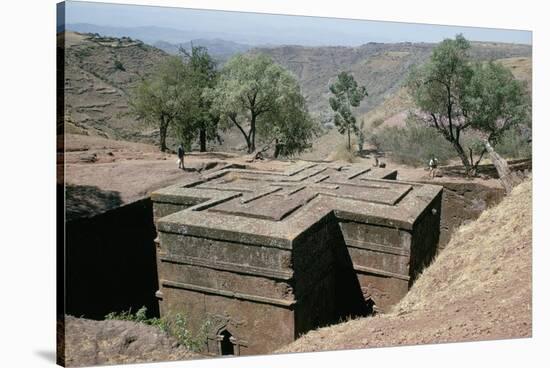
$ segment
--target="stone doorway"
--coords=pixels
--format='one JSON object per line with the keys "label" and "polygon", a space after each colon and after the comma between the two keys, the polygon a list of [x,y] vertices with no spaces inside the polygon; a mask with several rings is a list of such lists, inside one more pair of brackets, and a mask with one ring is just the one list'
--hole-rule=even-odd
{"label": "stone doorway", "polygon": [[233,341],[235,340],[229,331],[225,330],[224,330],[219,333],[217,337],[218,341],[219,351],[220,355],[236,355],[235,352],[235,346]]}

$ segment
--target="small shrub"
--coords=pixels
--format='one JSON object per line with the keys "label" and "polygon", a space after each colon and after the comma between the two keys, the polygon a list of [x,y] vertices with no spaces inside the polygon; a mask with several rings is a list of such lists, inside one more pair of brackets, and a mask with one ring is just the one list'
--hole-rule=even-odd
{"label": "small shrub", "polygon": [[[333,156],[333,160],[343,161],[351,163],[357,162],[358,158],[353,151],[352,147],[352,151],[348,150],[347,143],[340,143],[336,148],[336,150]],[[353,148],[355,144],[353,142],[352,146]]]}
{"label": "small shrub", "polygon": [[125,69],[121,61],[119,60],[115,60],[114,65],[116,70],[125,71]]}
{"label": "small shrub", "polygon": [[141,49],[142,50],[147,51],[148,49],[147,45],[145,44],[141,41],[137,41],[137,47]]}
{"label": "small shrub", "polygon": [[74,54],[79,61],[82,62],[83,60],[84,59],[91,56],[92,54],[92,50],[89,48],[79,48],[74,51]]}
{"label": "small shrub", "polygon": [[335,126],[333,122],[328,122],[323,124],[324,128],[330,130],[335,128]]}
{"label": "small shrub", "polygon": [[387,153],[395,162],[414,166],[422,166],[427,164],[432,156],[436,157],[440,164],[446,164],[449,159],[456,157],[456,153],[450,143],[445,140],[435,129],[413,122],[407,122],[406,127],[387,127],[382,129],[377,133],[371,133],[368,137],[369,142],[379,149]]}
{"label": "small shrub", "polygon": [[370,124],[373,129],[378,127],[384,123],[384,119],[382,118],[378,118],[374,120],[370,123]]}

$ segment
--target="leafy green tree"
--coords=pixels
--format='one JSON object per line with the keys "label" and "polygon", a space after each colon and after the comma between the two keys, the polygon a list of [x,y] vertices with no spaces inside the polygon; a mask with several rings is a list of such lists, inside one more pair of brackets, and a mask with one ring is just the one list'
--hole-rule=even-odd
{"label": "leafy green tree", "polygon": [[268,142],[265,147],[267,148],[274,144],[274,151],[273,155],[276,159],[281,156],[288,157],[298,154],[311,147],[311,140],[320,133],[320,124],[312,118],[308,111],[305,98],[300,94],[298,85],[296,84],[294,92],[286,94],[280,97],[279,102],[280,108],[273,109],[262,118],[266,123],[262,123],[258,125],[258,132],[265,142]]}
{"label": "leafy green tree", "polygon": [[453,146],[466,169],[470,170],[471,164],[460,142],[461,132],[470,125],[462,118],[461,100],[464,96],[464,91],[471,79],[473,71],[470,65],[468,51],[471,45],[461,34],[454,39],[444,39],[433,51],[429,62],[419,69],[413,69],[407,81],[407,86],[414,101],[420,112],[417,117],[436,128]]}
{"label": "leafy green tree", "polygon": [[433,51],[429,61],[423,66],[412,71],[409,76],[406,85],[417,107],[414,117],[435,128],[453,146],[469,175],[474,174],[479,163],[486,149],[478,149],[480,156],[476,162],[474,158],[474,147],[469,147],[469,156],[463,146],[462,133],[467,129],[474,129],[486,135],[486,142],[496,142],[504,131],[525,119],[528,107],[523,86],[503,67],[495,63],[477,64],[472,63],[469,53],[470,43],[460,34],[453,39],[445,39]]}
{"label": "leafy green tree", "polygon": [[330,97],[329,102],[331,107],[334,112],[334,122],[341,134],[347,133],[348,139],[348,150],[351,151],[351,133],[359,134],[359,129],[356,123],[356,119],[352,111],[352,107],[358,107],[365,96],[369,96],[364,86],[359,86],[351,74],[347,72],[341,72],[337,77],[337,81],[329,87],[330,92],[335,96]]}
{"label": "leafy green tree", "polygon": [[475,63],[471,80],[466,89],[463,104],[463,113],[465,122],[484,135],[485,143],[478,159],[473,167],[474,171],[488,149],[487,144],[494,145],[500,143],[505,133],[529,120],[529,111],[530,103],[524,84],[515,79],[511,71],[502,65],[491,61],[487,63]]}
{"label": "leafy green tree", "polygon": [[219,120],[219,115],[214,113],[211,107],[211,100],[206,97],[203,93],[207,88],[214,88],[217,82],[218,74],[215,61],[212,58],[205,47],[197,46],[191,46],[190,52],[180,47],[180,52],[189,68],[191,74],[192,84],[188,87],[193,90],[193,95],[196,100],[196,109],[194,109],[194,115],[192,118],[193,127],[198,131],[200,147],[200,152],[205,152],[207,140],[211,140],[217,137],[217,133]]}
{"label": "leafy green tree", "polygon": [[310,136],[307,130],[311,125],[305,102],[296,79],[283,67],[274,63],[267,55],[238,55],[229,60],[223,69],[216,87],[209,90],[206,94],[211,100],[213,108],[224,120],[238,128],[246,141],[248,153],[253,153],[256,149],[256,133],[260,135],[265,139],[271,139],[279,142],[279,153],[289,154],[304,149]]}
{"label": "leafy green tree", "polygon": [[[173,125],[184,126],[189,123],[188,115],[193,113],[195,103],[193,93],[188,87],[190,83],[192,83],[188,69],[181,59],[175,56],[168,58],[158,66],[151,76],[142,80],[132,93],[129,104],[132,113],[145,122],[150,124],[159,126],[160,136],[160,141],[159,143],[161,151],[167,151],[166,140],[169,128]],[[184,128],[179,131],[186,131]]]}

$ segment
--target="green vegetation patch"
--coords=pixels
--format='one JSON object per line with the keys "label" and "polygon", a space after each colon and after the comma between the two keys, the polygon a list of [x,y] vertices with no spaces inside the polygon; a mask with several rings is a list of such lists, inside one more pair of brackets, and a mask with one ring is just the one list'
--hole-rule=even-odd
{"label": "green vegetation patch", "polygon": [[169,335],[177,339],[177,341],[191,351],[199,352],[206,346],[207,332],[211,324],[209,320],[203,322],[198,333],[193,334],[188,325],[188,319],[184,313],[178,313],[169,317],[157,318],[155,317],[151,318],[147,317],[147,308],[144,306],[134,314],[130,310],[121,312],[111,312],[105,316],[105,320],[117,320],[137,322],[157,327]]}
{"label": "green vegetation patch", "polygon": [[435,129],[413,122],[407,122],[406,127],[386,127],[375,133],[371,133],[367,134],[368,141],[378,149],[384,152],[396,162],[417,167],[427,165],[431,157],[436,157],[440,164],[445,164],[451,159],[457,156],[451,144],[444,139]]}

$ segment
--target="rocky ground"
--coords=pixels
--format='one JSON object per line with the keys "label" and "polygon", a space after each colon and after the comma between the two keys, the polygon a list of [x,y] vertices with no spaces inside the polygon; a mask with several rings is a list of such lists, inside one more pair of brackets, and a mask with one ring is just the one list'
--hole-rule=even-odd
{"label": "rocky ground", "polygon": [[115,320],[97,321],[65,316],[65,366],[84,366],[114,364],[155,362],[201,358],[201,355],[191,352],[181,345],[173,338],[169,336],[156,327],[129,321],[119,321]]}
{"label": "rocky ground", "polygon": [[185,170],[178,169],[177,155],[170,153],[161,153],[156,146],[147,144],[113,140],[95,136],[66,134],[65,139],[65,155],[66,211],[68,219],[84,216],[90,216],[142,198],[155,190],[175,183],[187,177],[196,176],[230,163],[243,164],[264,169],[284,169],[292,162],[268,161],[261,161],[254,163],[247,163],[245,157],[234,154],[210,152],[202,154],[197,152],[189,153],[185,159]]}

